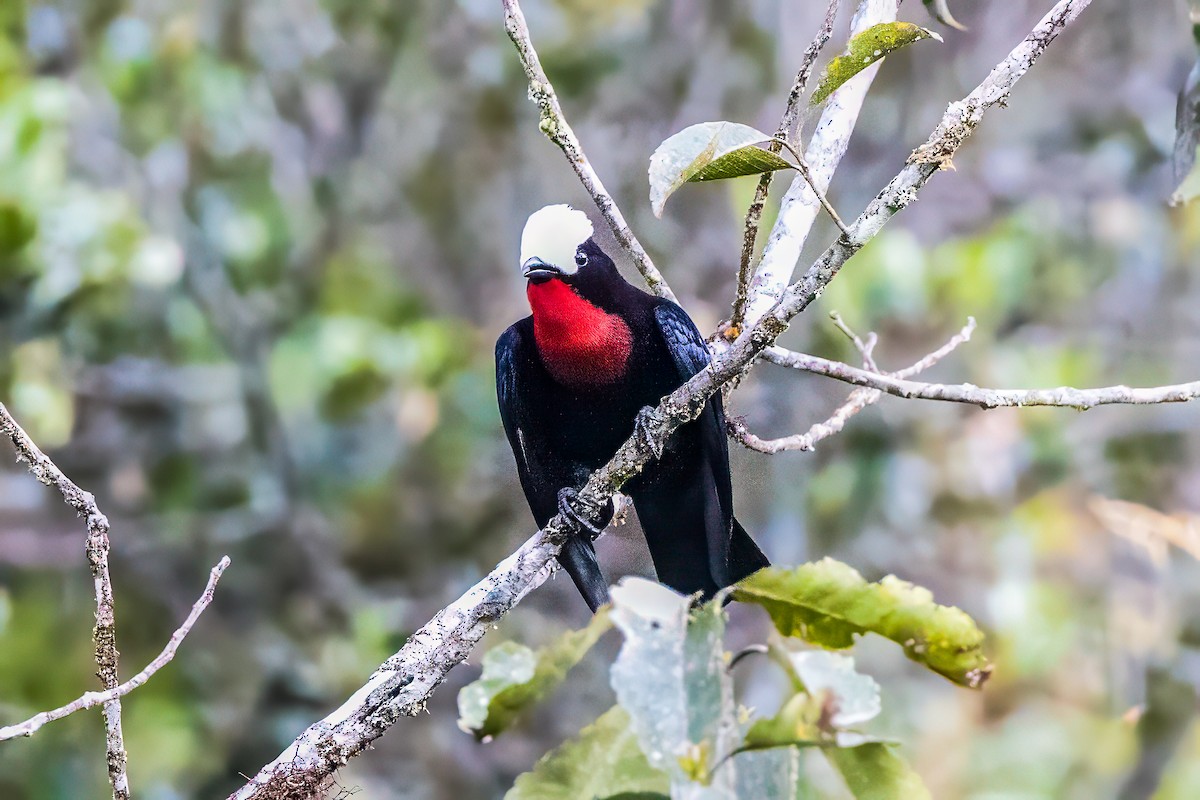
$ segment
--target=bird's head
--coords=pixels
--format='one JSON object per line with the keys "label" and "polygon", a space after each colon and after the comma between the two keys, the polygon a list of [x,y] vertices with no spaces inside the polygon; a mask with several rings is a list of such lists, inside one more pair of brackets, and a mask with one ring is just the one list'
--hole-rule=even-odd
{"label": "bird's head", "polygon": [[561,281],[579,291],[585,289],[588,284],[606,276],[610,269],[615,275],[615,268],[593,239],[593,226],[586,214],[565,204],[545,206],[530,216],[522,232],[520,262],[523,277],[533,286],[551,281]]}

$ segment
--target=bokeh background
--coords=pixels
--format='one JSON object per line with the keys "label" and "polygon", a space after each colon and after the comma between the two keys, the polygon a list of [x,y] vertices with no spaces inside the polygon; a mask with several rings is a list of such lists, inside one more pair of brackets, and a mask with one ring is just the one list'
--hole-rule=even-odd
{"label": "bokeh background", "polygon": [[[0,5],[0,399],[111,518],[122,674],[129,677],[161,648],[223,553],[234,562],[177,660],[124,702],[134,794],[153,800],[222,797],[349,693],[419,625],[533,532],[494,406],[492,341],[526,309],[515,257],[524,216],[549,201],[592,209],[561,156],[542,136],[495,0],[5,0]],[[1097,505],[1099,495],[1178,515],[1200,511],[1200,439],[1196,407],[995,411],[886,398],[814,452],[765,456],[734,449],[739,515],[778,563],[834,555],[874,578],[893,572],[970,611],[988,630],[997,671],[982,694],[960,689],[906,662],[896,647],[864,641],[858,662],[884,684],[885,713],[873,730],[898,738],[938,799],[1200,797],[1200,727],[1193,721],[1200,674],[1199,570],[1193,557],[1162,542],[1192,535],[1187,519]],[[978,316],[976,337],[930,376],[997,386],[1156,384],[1200,377],[1200,208],[1168,209],[1175,96],[1195,58],[1184,2],[1096,1],[955,159],[786,335],[789,345],[853,361],[826,315],[835,308],[857,329],[878,331],[883,366],[905,366]],[[825,4],[809,0],[528,0],[526,11],[547,70],[591,158],[698,324],[709,331],[728,310],[750,180],[682,189],[657,221],[647,207],[646,159],[662,139],[690,123],[726,118],[774,129],[788,84]],[[80,521],[9,457],[0,462],[0,723],[16,720],[92,689],[92,600]],[[455,729],[454,691],[478,670],[462,666],[420,717],[402,722],[340,776],[360,798],[489,798],[611,703],[604,668],[618,643],[607,639],[553,699],[517,729],[484,746]],[[896,54],[884,66],[831,195],[844,217],[856,214],[926,136],[948,101],[966,94],[1050,6],[1050,0],[951,1],[970,30]],[[83,713],[0,748],[0,798],[16,800],[106,796],[100,713]],[[822,419],[849,389],[763,364],[732,401],[757,432],[782,436]],[[490,637],[536,645],[587,616],[569,581],[558,579],[532,595]],[[610,574],[650,572],[634,523],[601,540]],[[758,615],[735,609],[732,640],[753,641],[765,632]],[[745,673],[746,700],[770,708],[772,676]],[[832,226],[820,221],[805,258],[831,241]],[[845,793],[816,770],[817,797]],[[900,16],[926,23],[922,4],[908,0]],[[833,44],[846,40],[845,8]]]}

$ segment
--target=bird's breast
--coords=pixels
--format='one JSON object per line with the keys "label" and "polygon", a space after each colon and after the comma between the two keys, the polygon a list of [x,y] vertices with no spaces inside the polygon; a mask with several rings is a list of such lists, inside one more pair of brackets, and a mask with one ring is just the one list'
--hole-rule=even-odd
{"label": "bird's breast", "polygon": [[544,365],[553,378],[560,383],[572,387],[600,386],[617,382],[626,375],[633,344],[631,328],[620,316],[603,310],[584,299],[562,281],[556,279],[538,283],[529,283],[527,294],[533,313],[535,343]]}

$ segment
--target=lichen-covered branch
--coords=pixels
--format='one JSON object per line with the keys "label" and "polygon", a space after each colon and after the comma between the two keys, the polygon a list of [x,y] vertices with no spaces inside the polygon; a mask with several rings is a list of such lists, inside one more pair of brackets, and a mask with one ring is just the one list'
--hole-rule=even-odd
{"label": "lichen-covered branch", "polygon": [[674,301],[675,297],[668,284],[628,225],[615,201],[605,188],[602,181],[587,158],[573,130],[566,119],[553,87],[541,66],[540,59],[532,43],[527,24],[518,0],[502,0],[506,32],[514,44],[530,84],[529,95],[540,111],[540,130],[560,148],[620,244],[627,250],[651,290],[658,295]]}
{"label": "lichen-covered branch", "polygon": [[[367,747],[401,717],[418,712],[451,668],[461,662],[494,622],[546,577],[560,545],[573,530],[560,514],[470,590],[427,623],[354,694],[342,706],[304,731],[289,747],[232,796],[231,800],[306,798],[326,786],[333,772]],[[583,505],[601,509],[621,486],[640,472],[676,429],[697,417],[709,399],[723,384],[741,373],[786,330],[791,319],[809,305],[843,264],[881,229],[888,219],[910,202],[934,170],[926,165],[906,167],[807,273],[801,282],[789,288],[767,313],[712,360],[711,364],[661,401],[646,423],[646,435],[628,438],[608,463],[593,473],[578,494]],[[1054,9],[987,79],[1005,84],[1005,94],[1053,39],[1091,0],[1060,0]],[[527,66],[532,51],[514,0],[505,0],[506,22]]]}
{"label": "lichen-covered branch", "polygon": [[[869,67],[837,90],[828,100],[810,139],[805,155],[810,175],[796,175],[781,202],[779,213],[751,282],[745,318],[750,323],[757,321],[773,305],[790,281],[810,231],[823,206],[813,187],[827,193],[834,173],[846,151],[864,101],[879,67],[878,63]],[[851,38],[876,24],[895,21],[899,4],[896,0],[861,0],[851,24]]]}
{"label": "lichen-covered branch", "polygon": [[[728,332],[728,338],[736,338],[744,324],[749,297],[750,266],[766,199],[775,173],[769,170],[760,177],[753,200],[747,210],[743,228],[743,241],[736,283],[736,290]],[[789,141],[799,115],[800,101],[806,90],[809,79],[817,58],[831,37],[834,23],[840,0],[830,0],[822,24],[805,52],[789,93],[784,113],[776,130],[775,141],[770,143],[769,149],[777,153],[782,147],[781,141]]]}
{"label": "lichen-covered branch", "polygon": [[158,671],[173,659],[180,644],[189,633],[202,613],[212,601],[217,582],[230,563],[230,559],[226,555],[212,568],[205,590],[194,604],[187,618],[173,634],[164,648],[145,668],[127,681],[102,692],[87,692],[72,702],[55,709],[40,713],[22,722],[0,728],[0,741],[21,737],[31,736],[46,724],[80,711],[116,701],[144,684]]}
{"label": "lichen-covered branch", "polygon": [[986,409],[1005,407],[1048,406],[1087,410],[1098,406],[1115,404],[1150,405],[1191,401],[1200,397],[1200,380],[1187,383],[1147,388],[1133,388],[1121,385],[1090,389],[1063,387],[1044,389],[990,389],[967,384],[950,385],[918,382],[867,371],[839,362],[771,346],[765,353],[766,358],[776,364],[832,378],[907,399],[935,400],[976,405]]}
{"label": "lichen-covered branch", "polygon": [[[115,608],[108,562],[109,544],[109,521],[99,509],[92,494],[83,490],[69,479],[37,446],[12,417],[4,406],[0,403],[0,432],[9,437],[17,451],[19,459],[26,462],[29,469],[39,481],[58,490],[67,504],[85,518],[87,527],[86,554],[93,579],[96,602],[95,623],[93,634],[97,676],[106,690],[111,690],[118,686],[118,653],[115,636]],[[126,750],[124,745],[119,694],[105,701],[103,713],[106,732],[106,759],[114,800],[129,800]]]}
{"label": "lichen-covered branch", "polygon": [[[741,418],[729,418],[730,435],[741,444],[749,449],[768,454],[791,450],[814,451],[816,443],[839,433],[850,418],[881,399],[885,393],[877,389],[859,388],[852,392],[844,403],[828,418],[810,427],[805,433],[772,439],[763,439],[750,432]],[[943,345],[907,368],[891,373],[891,377],[908,378],[927,370],[947,356],[959,346],[970,339],[976,324],[974,318],[970,318],[962,330]],[[880,373],[872,358],[873,335],[864,342],[841,321],[840,317],[835,316],[835,322],[852,340],[863,356],[866,369],[872,373]],[[768,351],[769,358],[774,349]]]}

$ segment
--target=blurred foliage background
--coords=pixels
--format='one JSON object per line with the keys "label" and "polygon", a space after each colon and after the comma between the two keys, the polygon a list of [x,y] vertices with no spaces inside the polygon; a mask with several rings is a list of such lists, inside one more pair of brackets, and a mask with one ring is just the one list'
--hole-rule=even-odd
{"label": "blurred foliage background", "polygon": [[[0,3],[0,399],[111,518],[122,674],[129,677],[160,649],[223,552],[234,562],[179,658],[124,703],[134,794],[158,800],[223,796],[352,691],[413,630],[533,531],[494,406],[492,341],[526,307],[515,261],[524,216],[550,201],[591,207],[559,153],[542,137],[495,0],[68,0]],[[734,454],[740,516],[778,563],[834,555],[875,579],[891,571],[970,611],[988,629],[997,672],[982,694],[954,687],[868,640],[858,648],[859,663],[885,686],[881,733],[897,736],[938,799],[1200,797],[1200,619],[1196,560],[1162,545],[1168,521],[1133,507],[1098,507],[1095,496],[1118,498],[1170,513],[1200,512],[1200,440],[1195,407],[998,411],[886,399],[812,454]],[[916,204],[861,253],[788,336],[789,345],[854,361],[825,315],[835,308],[860,331],[878,330],[883,366],[907,365],[977,315],[981,330],[930,377],[1000,386],[1147,384],[1196,379],[1200,361],[1200,281],[1192,267],[1200,236],[1200,207],[1168,209],[1175,95],[1195,58],[1184,4],[1096,0]],[[648,213],[646,160],[660,140],[692,122],[730,118],[770,130],[824,4],[791,0],[527,0],[533,38],[589,155],[698,324],[708,330],[727,313],[751,180],[682,190],[661,222]],[[94,688],[84,525],[9,458],[0,470],[0,721],[10,722]],[[486,746],[454,728],[454,689],[478,672],[463,666],[421,717],[401,723],[341,776],[363,798],[486,798],[500,795],[519,772],[610,704],[606,644],[539,713]],[[854,216],[924,138],[950,100],[966,94],[1050,6],[1048,0],[958,0],[952,10],[970,29],[885,62],[831,196],[845,217]],[[0,747],[0,797],[17,800],[105,796],[100,713],[87,712]],[[849,389],[762,365],[732,403],[757,431],[781,436],[823,418]],[[535,645],[587,615],[568,580],[556,580],[534,594],[493,635]],[[601,540],[609,574],[650,573],[635,523]],[[762,616],[736,609],[731,642],[761,638]],[[749,673],[745,700],[768,705],[773,684]],[[822,219],[807,252],[814,256],[833,236]],[[842,798],[846,790],[815,773],[821,795]],[[922,5],[909,0],[900,16],[927,25]],[[830,53],[846,41],[845,7]]]}

